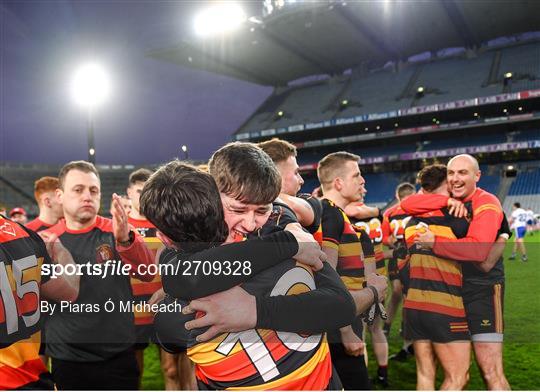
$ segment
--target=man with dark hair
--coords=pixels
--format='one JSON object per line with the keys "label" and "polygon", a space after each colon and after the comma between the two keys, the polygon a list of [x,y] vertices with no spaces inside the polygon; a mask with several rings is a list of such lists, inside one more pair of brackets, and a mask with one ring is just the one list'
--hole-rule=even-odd
{"label": "man with dark hair", "polygon": [[44,176],[37,180],[34,184],[34,196],[39,208],[39,216],[35,219],[25,225],[25,226],[37,232],[47,229],[57,223],[63,216],[63,212],[62,207],[56,195],[56,190],[59,186],[59,182],[57,178],[48,176]]}
{"label": "man with dark hair", "polygon": [[62,274],[51,277],[50,271],[56,262],[65,268],[68,264],[73,266],[73,259],[57,238],[51,236],[47,237],[47,244],[34,232],[0,215],[0,302],[2,306],[2,317],[0,321],[0,389],[26,389],[53,390],[54,384],[46,367],[38,355],[40,346],[43,320],[39,301],[45,298],[51,301],[75,301],[79,293],[79,277]]}
{"label": "man with dark hair", "polygon": [[[445,377],[441,389],[462,390],[468,381],[468,372],[470,360],[470,338],[462,296],[462,275],[460,262],[438,257],[430,250],[424,249],[415,243],[416,236],[427,229],[436,230],[442,238],[460,238],[465,236],[468,228],[468,221],[464,218],[453,218],[446,208],[423,215],[417,215],[411,218],[405,227],[405,239],[409,248],[410,260],[410,285],[404,302],[405,338],[413,341],[417,365],[417,389],[435,389],[436,357],[443,368]],[[446,179],[446,166],[437,164],[425,167],[418,173],[418,181],[424,193],[432,194],[449,195]]]}
{"label": "man with dark hair", "polygon": [[[295,334],[281,334],[287,347],[270,345],[272,352],[280,347],[287,353],[285,357],[275,354],[261,356],[255,365],[250,361],[232,364],[244,357],[236,355],[232,359],[227,355],[222,364],[230,363],[232,367],[217,366],[221,359],[215,358],[209,363],[208,353],[217,348],[211,344],[199,346],[188,351],[197,364],[197,377],[221,388],[235,385],[242,386],[255,385],[259,388],[325,388],[331,374],[320,333],[348,321],[351,315],[346,292],[329,266],[325,266],[311,278],[302,271],[310,272],[296,263],[294,267],[284,251],[289,247],[287,237],[293,232],[277,231],[266,237],[254,237],[242,242],[210,249],[202,253],[182,256],[184,264],[188,260],[252,260],[250,275],[192,276],[179,275],[164,277],[164,287],[167,293],[179,298],[189,299],[214,294],[191,302],[187,309],[204,312],[206,316],[186,323],[190,330],[205,327],[211,327],[198,337],[198,341],[206,341],[219,332],[244,331],[239,334],[226,335],[232,338],[236,336],[243,341],[248,359],[257,344],[253,328],[258,328],[265,340],[273,337],[259,328],[276,331],[299,332],[315,334],[308,338],[317,346],[305,346],[304,359],[290,345],[293,338],[297,343],[306,341]],[[231,143],[217,151],[210,162],[210,172],[220,178],[235,178],[231,181],[218,181],[224,213],[229,232],[226,242],[234,242],[237,237],[243,238],[265,224],[270,212],[269,204],[279,192],[281,181],[272,161],[262,150],[250,143]],[[281,289],[269,296],[263,294],[283,273],[292,278],[292,273],[280,270],[288,265],[307,279],[315,282],[302,285],[301,293],[310,287],[308,292],[291,296],[282,295]],[[356,307],[362,311],[372,303],[371,290],[361,292],[366,302]],[[266,200],[260,198],[260,194],[255,192],[263,181],[269,187]],[[243,289],[224,290],[246,281],[242,287],[256,296],[247,295]],[[308,370],[307,363],[311,363],[311,370],[298,379],[300,369]],[[260,374],[260,365],[265,362],[269,366]],[[250,250],[243,257],[238,257],[243,248]],[[315,371],[322,366],[316,380],[313,384]],[[173,192],[180,185],[168,183]],[[273,236],[280,241],[271,242],[264,240]],[[220,184],[230,190],[228,195],[220,188]],[[152,213],[146,210],[143,203],[145,214],[151,219]],[[169,262],[178,263],[178,257],[173,257]],[[260,204],[254,204],[252,199],[257,197]],[[237,258],[224,258],[230,254]],[[326,313],[324,318],[319,317],[320,313]],[[180,221],[182,217],[176,217],[174,221]],[[242,376],[239,372],[243,370],[247,372]],[[162,261],[171,255],[165,254]],[[314,259],[308,258],[313,266]]]}
{"label": "man with dark hair", "polygon": [[[236,236],[247,235],[258,226],[264,224],[270,210],[267,206],[275,196],[271,190],[277,193],[279,176],[272,176],[272,167],[266,167],[264,152],[253,149],[254,145],[240,145],[215,153],[213,162],[220,161],[223,166],[237,150],[239,155],[250,156],[252,161],[257,161],[260,168],[277,181],[270,181],[269,199],[259,205],[250,202],[250,198],[256,196],[251,191],[258,186],[245,180],[246,185],[251,184],[254,188],[244,188],[240,191],[230,187],[236,198],[221,194],[211,176],[191,166],[178,162],[172,162],[159,169],[146,185],[141,200],[144,213],[182,252],[184,263],[186,259],[217,260],[199,258],[199,252],[225,242],[234,242]],[[324,335],[311,335],[305,338],[299,335],[271,330],[254,329],[261,320],[256,313],[254,319],[238,320],[249,324],[247,330],[240,329],[238,334],[224,334],[222,338],[206,343],[191,342],[188,353],[196,365],[196,372],[200,385],[205,388],[224,388],[248,386],[264,389],[271,387],[282,389],[325,389],[330,385],[332,372],[328,349]],[[295,286],[304,285],[305,289],[316,289],[311,270],[286,259],[274,266],[242,278],[247,281],[238,290],[246,290],[255,304],[255,295],[277,295],[284,295]],[[165,275],[163,279],[165,291],[170,294],[177,294],[182,287],[178,283],[180,276],[172,277]],[[242,343],[242,353],[226,351],[224,340],[233,342],[235,338]],[[247,162],[232,159],[240,168],[223,167],[222,171],[229,179],[235,177],[234,170],[242,168]],[[249,269],[260,269],[258,263],[268,256],[261,254],[251,253]],[[231,260],[224,255],[230,254],[232,245],[214,248],[221,256],[218,260]],[[254,355],[263,342],[269,351]],[[293,316],[283,307],[281,318]],[[154,202],[157,197],[166,202],[157,207]],[[251,173],[256,179],[258,169],[251,167]],[[337,308],[343,302],[339,298],[334,299]],[[219,358],[211,354],[216,350],[222,354]],[[236,301],[228,305],[236,307],[242,304]],[[278,320],[271,319],[271,323],[279,324]],[[170,224],[171,220],[177,222],[174,227]],[[196,308],[195,300],[189,307]],[[277,344],[277,335],[283,343]],[[298,343],[303,349],[297,349]]]}
{"label": "man with dark hair", "polygon": [[[364,186],[365,182],[358,166],[359,156],[343,151],[327,155],[319,162],[317,173],[324,193],[322,222],[323,250],[327,255],[328,261],[337,271],[345,285],[351,293],[362,289],[365,277],[375,272],[374,252],[372,246],[369,250],[363,244],[362,237],[371,243],[365,231],[357,232],[343,209],[350,203],[359,199],[365,190]],[[330,334],[333,342],[331,346],[332,358],[345,389],[362,390],[371,389],[364,356],[365,348],[362,338],[363,333],[362,322],[360,318],[355,318],[352,324]],[[379,299],[384,299],[384,292]]]}
{"label": "man with dark hair", "polygon": [[[388,319],[385,320],[383,328],[387,336],[389,336],[392,322],[403,296],[406,292],[408,273],[407,255],[405,251],[404,230],[407,223],[410,218],[400,207],[400,203],[408,197],[416,192],[414,185],[409,183],[401,183],[396,188],[395,197],[398,203],[384,211],[382,224],[383,242],[388,246],[398,251],[394,253],[399,254],[399,257],[392,256],[389,260],[388,265],[389,278],[392,283],[392,293],[387,310]],[[401,360],[405,360],[410,352],[409,347],[412,343],[405,340],[403,348],[396,354],[390,357],[390,359]],[[401,247],[402,251],[399,251]]]}
{"label": "man with dark hair", "polygon": [[[76,263],[86,265],[81,270],[81,291],[75,307],[56,311],[49,317],[47,325],[47,343],[46,354],[52,358],[52,373],[59,389],[137,389],[139,372],[133,349],[134,340],[133,313],[119,311],[120,304],[131,301],[132,297],[128,276],[123,274],[124,268],[118,273],[112,273],[107,266],[122,262],[130,266],[131,273],[138,274],[142,279],[151,280],[153,276],[136,267],[140,264],[148,265],[154,263],[153,255],[147,248],[139,234],[129,229],[127,217],[118,196],[114,193],[111,208],[112,220],[97,215],[101,196],[99,175],[93,164],[82,161],[67,163],[60,171],[59,178],[60,188],[55,191],[62,203],[65,219],[44,232],[46,235],[53,234],[58,237],[73,256]],[[110,312],[110,304],[115,307]]]}

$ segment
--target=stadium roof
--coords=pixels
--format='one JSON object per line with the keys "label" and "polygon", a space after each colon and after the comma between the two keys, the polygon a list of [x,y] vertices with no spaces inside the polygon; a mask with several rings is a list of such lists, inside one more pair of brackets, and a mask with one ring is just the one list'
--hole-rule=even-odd
{"label": "stadium roof", "polygon": [[290,81],[315,74],[337,74],[368,61],[383,62],[391,60],[406,60],[409,56],[427,51],[434,51],[449,47],[479,47],[482,43],[498,37],[539,30],[540,1],[532,0],[491,1],[449,0],[415,1],[385,1],[293,3],[258,22],[251,19],[238,30],[223,36],[185,41],[174,47],[153,50],[148,54],[154,58],[259,84],[275,86],[285,85]]}

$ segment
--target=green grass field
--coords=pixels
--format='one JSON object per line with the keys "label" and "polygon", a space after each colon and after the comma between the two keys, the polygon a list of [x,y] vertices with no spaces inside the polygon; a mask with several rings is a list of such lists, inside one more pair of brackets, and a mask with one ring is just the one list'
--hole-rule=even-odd
{"label": "green grass field", "polygon": [[[534,390],[539,388],[540,380],[540,296],[536,291],[537,286],[540,282],[540,233],[526,237],[529,259],[527,263],[508,260],[514,242],[510,241],[505,252],[506,285],[505,300],[505,331],[504,360],[505,372],[512,388],[516,390]],[[393,362],[389,364],[390,389],[405,390],[414,390],[416,379],[414,358],[405,363]],[[159,361],[159,354],[156,346],[151,346],[145,352],[145,366],[142,384],[142,388],[148,390],[158,390],[164,388]],[[468,390],[481,390],[485,388],[475,363],[471,366],[470,379]],[[398,336],[398,328],[400,319],[396,319],[393,326],[390,341],[390,354],[398,351],[402,342]],[[372,351],[370,357],[369,369],[371,377],[376,373],[376,367]]]}

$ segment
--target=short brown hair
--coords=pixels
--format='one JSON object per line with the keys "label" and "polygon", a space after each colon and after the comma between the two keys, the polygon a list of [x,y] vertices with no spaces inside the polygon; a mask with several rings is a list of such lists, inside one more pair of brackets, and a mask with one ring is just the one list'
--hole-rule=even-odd
{"label": "short brown hair", "polygon": [[78,161],[72,161],[64,165],[61,169],[58,176],[59,184],[59,188],[63,189],[65,177],[71,170],[77,170],[81,171],[85,173],[93,173],[99,178],[99,174],[96,168],[92,163],[85,161],[80,160]]}
{"label": "short brown hair", "polygon": [[447,178],[447,169],[445,165],[441,164],[434,164],[425,167],[418,173],[417,178],[417,182],[422,188],[424,191],[431,192],[438,188]]}
{"label": "short brown hair", "polygon": [[40,198],[44,193],[49,192],[54,192],[59,186],[59,182],[58,178],[50,176],[44,176],[35,181],[34,186],[34,196],[38,204],[40,204]]}
{"label": "short brown hair", "polygon": [[219,190],[229,196],[246,203],[259,205],[273,202],[280,193],[281,185],[281,176],[274,163],[271,159],[263,150],[253,143],[239,142],[233,142],[222,147],[213,154],[209,162],[209,171],[215,180]]}
{"label": "short brown hair", "polygon": [[414,185],[408,182],[407,182],[399,184],[396,188],[396,193],[400,200],[407,196],[414,194],[416,190]]}
{"label": "short brown hair", "polygon": [[228,229],[224,219],[224,214],[221,200],[217,186],[211,175],[198,169],[191,165],[175,160],[159,168],[145,183],[140,197],[141,211],[147,219],[172,240],[180,246],[181,250],[188,252],[193,252],[219,245],[227,239]]}
{"label": "short brown hair", "polygon": [[258,143],[258,145],[263,151],[267,153],[270,157],[276,164],[285,160],[292,156],[295,157],[297,156],[297,151],[295,146],[287,141],[276,138],[273,138],[270,140]]}
{"label": "short brown hair", "polygon": [[133,185],[138,182],[145,182],[149,179],[152,174],[152,171],[148,169],[144,168],[141,168],[131,173],[129,177],[129,186]]}
{"label": "short brown hair", "polygon": [[346,162],[351,161],[357,162],[361,159],[358,155],[343,151],[333,153],[329,154],[319,161],[317,169],[317,173],[323,192],[328,189],[329,184],[338,176],[337,172],[341,170]]}

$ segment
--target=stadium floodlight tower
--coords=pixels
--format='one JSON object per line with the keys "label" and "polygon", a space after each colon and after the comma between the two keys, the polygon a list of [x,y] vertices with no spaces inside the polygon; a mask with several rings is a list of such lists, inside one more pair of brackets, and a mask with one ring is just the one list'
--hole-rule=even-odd
{"label": "stadium floodlight tower", "polygon": [[188,151],[188,149],[186,145],[182,145],[181,148],[182,151],[184,155],[184,160],[186,160],[186,162],[189,158]]}
{"label": "stadium floodlight tower", "polygon": [[79,67],[74,74],[71,83],[71,89],[72,95],[76,103],[87,111],[87,125],[88,147],[88,161],[92,163],[96,163],[96,153],[94,139],[94,129],[93,118],[96,108],[100,106],[109,98],[111,88],[109,76],[103,67],[96,63],[88,63]]}

